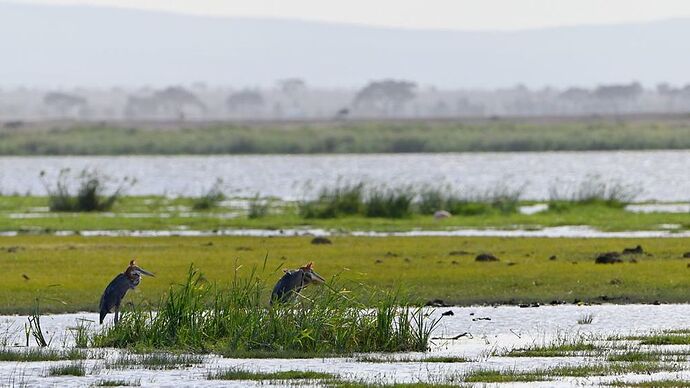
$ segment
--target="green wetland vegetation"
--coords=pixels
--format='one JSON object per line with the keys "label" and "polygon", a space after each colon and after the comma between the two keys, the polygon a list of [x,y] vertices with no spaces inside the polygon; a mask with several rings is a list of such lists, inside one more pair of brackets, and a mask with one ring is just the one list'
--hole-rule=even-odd
{"label": "green wetland vegetation", "polygon": [[[228,287],[236,276],[244,281],[252,276],[252,268],[265,268],[258,276],[265,285],[272,286],[282,275],[280,268],[293,268],[313,260],[317,272],[327,278],[337,275],[346,289],[360,288],[362,284],[375,289],[392,290],[399,287],[418,300],[441,299],[448,303],[461,305],[503,303],[510,304],[561,301],[569,302],[650,303],[655,301],[683,303],[688,301],[688,259],[682,257],[690,245],[688,238],[640,239],[429,237],[390,237],[380,238],[341,236],[330,237],[331,244],[314,245],[309,237],[96,237],[40,235],[0,237],[0,271],[5,274],[0,295],[0,311],[7,313],[32,312],[37,291],[51,297],[41,301],[41,309],[46,312],[96,311],[99,295],[115,274],[122,272],[132,257],[157,276],[147,280],[127,298],[138,303],[157,303],[171,286],[185,281],[191,262],[202,272],[207,280]],[[621,256],[622,262],[617,264],[595,264],[595,258],[602,252],[617,251],[640,244],[646,253]],[[489,252],[500,260],[492,262],[475,261],[476,255]],[[261,299],[267,305],[269,289],[263,288]],[[317,291],[306,289],[306,296]]]}
{"label": "green wetland vegetation", "polygon": [[163,128],[143,123],[77,123],[52,127],[49,123],[17,129],[0,129],[0,155],[53,155],[212,154],[283,154],[445,152],[595,150],[690,149],[690,123],[683,115],[648,119],[631,117],[613,117],[534,119],[494,119],[455,121],[363,121],[236,123],[180,124]]}
{"label": "green wetland vegetation", "polygon": [[[253,270],[247,278],[234,277],[228,286],[217,286],[211,283],[197,270],[190,268],[185,283],[171,287],[158,304],[149,304],[124,313],[119,323],[94,337],[91,343],[97,347],[107,347],[153,349],[181,349],[191,351],[217,350],[226,356],[245,355],[254,351],[265,352],[295,352],[316,355],[348,354],[374,351],[385,352],[426,351],[437,320],[427,320],[421,307],[413,305],[397,293],[372,289],[350,290],[338,287],[332,280],[326,290],[301,297],[300,304],[274,305],[267,309],[264,297],[269,287]],[[155,315],[149,314],[150,309],[156,311]]]}

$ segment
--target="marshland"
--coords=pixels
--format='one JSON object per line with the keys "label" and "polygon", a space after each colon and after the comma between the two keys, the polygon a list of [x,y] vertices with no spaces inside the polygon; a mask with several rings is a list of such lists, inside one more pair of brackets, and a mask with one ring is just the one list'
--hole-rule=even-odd
{"label": "marshland", "polygon": [[690,6],[682,2],[620,1],[475,1],[329,1],[137,1],[81,0],[0,1],[1,48],[0,91],[0,386],[127,386],[494,387],[530,386],[690,387],[690,86],[687,75]]}
{"label": "marshland", "polygon": [[[671,385],[683,380],[688,354],[682,317],[686,312],[690,216],[683,202],[648,197],[642,200],[636,184],[591,174],[567,184],[553,181],[544,197],[531,196],[524,185],[494,184],[482,188],[447,184],[415,186],[340,179],[303,192],[298,198],[262,195],[244,196],[222,177],[195,188],[197,195],[134,192],[148,177],[111,176],[99,169],[61,169],[56,174],[43,171],[13,179],[41,184],[41,192],[0,195],[0,261],[5,278],[0,294],[3,358],[12,368],[0,369],[0,377],[9,384],[62,383],[89,385],[165,385],[177,377],[194,384],[313,384],[326,386],[445,385],[526,382],[545,384],[618,384],[662,380]],[[103,326],[97,322],[98,297],[115,274],[122,272],[130,257],[155,274],[126,295],[117,326],[108,315]],[[271,289],[285,271],[311,261],[327,283],[308,287],[290,304],[270,305]],[[614,264],[598,264],[600,256],[613,257]]]}

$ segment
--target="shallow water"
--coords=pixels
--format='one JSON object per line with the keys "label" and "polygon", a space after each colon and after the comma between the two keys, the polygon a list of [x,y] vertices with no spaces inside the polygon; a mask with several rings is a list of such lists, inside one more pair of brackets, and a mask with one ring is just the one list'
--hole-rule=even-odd
{"label": "shallow water", "polygon": [[234,195],[253,196],[257,193],[287,199],[299,199],[314,193],[323,186],[335,186],[339,180],[351,182],[363,181],[379,185],[396,186],[441,187],[446,184],[455,189],[469,189],[473,194],[503,185],[511,189],[523,189],[523,199],[548,199],[550,188],[555,187],[561,190],[576,189],[580,182],[599,176],[605,181],[630,185],[637,194],[637,200],[676,201],[687,201],[690,196],[690,180],[687,173],[690,168],[690,151],[597,151],[593,152],[458,153],[436,154],[301,155],[220,156],[26,157],[0,157],[0,187],[4,193],[22,193],[45,194],[45,189],[38,176],[42,170],[46,172],[48,182],[52,184],[61,168],[70,168],[77,173],[87,167],[96,169],[114,178],[133,177],[138,183],[127,192],[134,195],[186,195],[197,196],[212,186],[217,177],[223,179],[228,192]]}
{"label": "shallow water", "polygon": [[[470,358],[473,362],[449,364],[427,363],[378,363],[358,362],[353,358],[290,360],[260,359],[226,359],[215,356],[206,356],[202,366],[165,371],[134,368],[126,370],[108,369],[104,367],[105,360],[88,360],[86,377],[45,377],[48,366],[56,364],[47,362],[27,363],[0,362],[0,384],[8,384],[12,379],[26,383],[30,386],[57,385],[87,385],[103,379],[139,380],[143,386],[247,386],[246,382],[231,383],[205,380],[206,375],[210,372],[236,367],[255,371],[310,370],[334,373],[348,379],[375,382],[395,381],[400,382],[435,381],[448,375],[458,375],[480,368],[506,368],[518,370],[533,370],[552,366],[579,365],[592,361],[581,357],[529,358],[514,358],[491,356],[491,352],[538,344],[545,344],[558,338],[604,338],[610,335],[640,334],[658,330],[688,328],[687,319],[690,314],[690,305],[605,305],[591,306],[559,305],[534,308],[521,308],[512,306],[484,307],[439,308],[433,311],[434,317],[447,310],[453,310],[453,316],[443,318],[434,336],[446,337],[470,333],[458,340],[434,340],[431,351],[425,354],[416,353],[396,356],[416,357],[449,355]],[[83,313],[46,316],[42,317],[42,323],[52,341],[52,347],[70,346],[72,339],[65,329],[76,324],[77,319],[97,320],[97,314]],[[10,343],[24,343],[23,328],[26,316],[0,316],[0,333],[7,332]],[[622,379],[618,377],[571,378],[537,384],[544,386],[592,385],[600,382]],[[662,373],[646,376],[629,376],[633,380],[667,378],[690,378],[690,369],[682,372]],[[581,325],[577,323],[578,319],[590,313],[594,318],[591,324]],[[110,350],[105,353],[106,359],[117,355],[118,351]]]}
{"label": "shallow water", "polygon": [[[171,236],[194,237],[227,236],[266,237],[319,236],[397,237],[421,237],[425,236],[456,237],[535,237],[558,238],[685,238],[690,237],[690,230],[676,230],[681,226],[674,224],[659,225],[665,230],[620,231],[616,232],[601,231],[595,228],[587,226],[564,226],[525,230],[520,228],[512,229],[459,229],[437,230],[416,230],[400,232],[356,231],[349,232],[316,228],[290,229],[237,229],[203,230],[187,230],[183,228],[179,230],[86,230],[77,232],[69,230],[55,231],[51,234],[59,236],[66,236],[79,235],[87,237],[167,237]],[[26,232],[10,231],[0,232],[0,236],[10,237],[19,235]]]}

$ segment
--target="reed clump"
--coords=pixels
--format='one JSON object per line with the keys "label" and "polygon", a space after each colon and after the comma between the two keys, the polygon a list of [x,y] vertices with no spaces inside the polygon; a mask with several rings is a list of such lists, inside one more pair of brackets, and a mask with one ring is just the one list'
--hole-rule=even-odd
{"label": "reed clump", "polygon": [[522,188],[510,189],[502,185],[486,190],[467,191],[460,193],[453,193],[449,188],[437,189],[426,189],[418,190],[412,187],[399,187],[395,188],[377,187],[367,187],[362,183],[352,185],[339,185],[334,188],[323,188],[315,199],[302,201],[299,205],[299,213],[303,218],[312,219],[325,219],[359,215],[369,217],[397,219],[404,218],[417,214],[427,215],[443,209],[454,215],[469,216],[495,213],[506,214],[518,213]]}
{"label": "reed clump", "polygon": [[255,352],[326,354],[346,354],[362,352],[426,351],[431,333],[438,321],[426,318],[421,307],[417,307],[397,292],[379,291],[368,289],[360,293],[350,292],[344,289],[336,290],[333,282],[324,290],[304,296],[298,295],[294,303],[268,306],[266,285],[255,270],[242,279],[236,275],[227,286],[208,283],[197,269],[190,267],[186,280],[181,284],[173,285],[157,306],[139,306],[123,312],[118,325],[108,327],[93,338],[92,345],[102,347],[182,350],[197,352],[215,350],[227,356],[250,355]]}
{"label": "reed clump", "polygon": [[75,193],[69,188],[74,185],[70,184],[70,169],[62,169],[59,174],[55,186],[51,186],[45,179],[45,172],[41,172],[40,176],[48,195],[49,207],[50,211],[61,212],[96,212],[107,211],[111,209],[121,196],[126,187],[132,185],[136,182],[128,178],[124,178],[117,188],[110,193],[106,195],[108,178],[95,170],[84,169],[78,176],[76,184],[77,188]]}
{"label": "reed clump", "polygon": [[562,212],[567,211],[577,206],[588,205],[596,205],[619,209],[623,208],[630,203],[636,198],[638,190],[631,186],[615,181],[606,181],[598,176],[590,176],[579,183],[574,185],[561,184],[557,183],[550,187],[549,211],[556,212]]}
{"label": "reed clump", "polygon": [[225,199],[225,195],[223,192],[223,183],[221,179],[217,179],[213,185],[208,189],[199,197],[194,199],[192,206],[194,210],[209,210],[217,207],[219,203]]}

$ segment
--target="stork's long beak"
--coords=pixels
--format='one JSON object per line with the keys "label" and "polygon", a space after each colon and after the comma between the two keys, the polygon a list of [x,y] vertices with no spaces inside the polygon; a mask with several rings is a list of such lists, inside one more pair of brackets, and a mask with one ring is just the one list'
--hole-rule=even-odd
{"label": "stork's long beak", "polygon": [[152,273],[145,270],[141,268],[138,268],[138,271],[142,274],[152,277],[154,277],[156,276]]}
{"label": "stork's long beak", "polygon": [[320,283],[318,284],[325,283],[325,279],[318,274],[316,272],[312,271],[312,276],[315,283]]}

